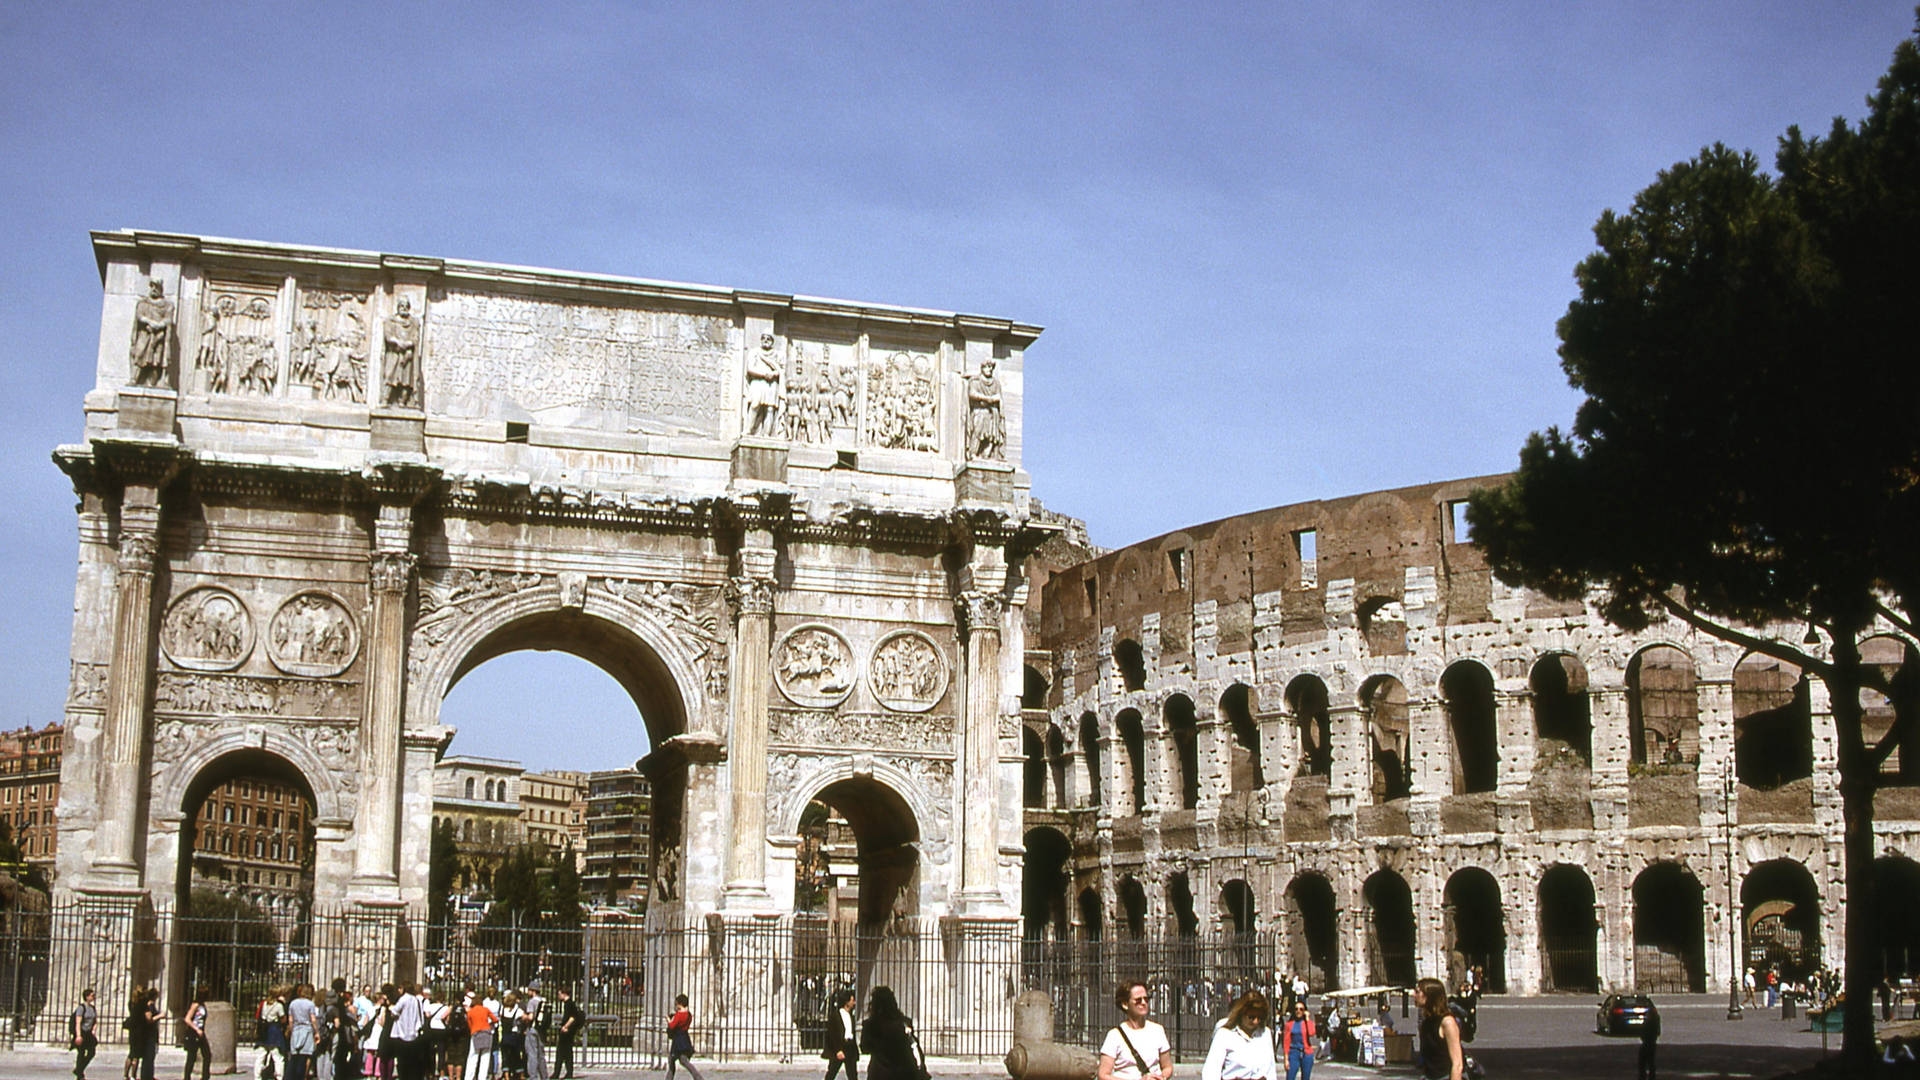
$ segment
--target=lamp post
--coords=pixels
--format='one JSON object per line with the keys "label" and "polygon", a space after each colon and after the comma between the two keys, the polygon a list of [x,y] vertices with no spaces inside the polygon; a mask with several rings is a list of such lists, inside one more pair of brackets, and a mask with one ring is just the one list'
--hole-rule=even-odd
{"label": "lamp post", "polygon": [[1736,763],[1730,753],[1727,763],[1723,817],[1723,829],[1725,836],[1728,897],[1727,918],[1730,963],[1729,972],[1729,995],[1727,1020],[1742,1020],[1743,1016],[1740,998],[1742,968],[1739,955],[1740,921],[1738,894],[1735,883],[1735,870],[1733,818],[1736,794]]}

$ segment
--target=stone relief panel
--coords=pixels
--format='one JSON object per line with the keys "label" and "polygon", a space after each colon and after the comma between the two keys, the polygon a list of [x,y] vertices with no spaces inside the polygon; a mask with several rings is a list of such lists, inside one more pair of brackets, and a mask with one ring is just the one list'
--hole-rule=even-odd
{"label": "stone relief panel", "polygon": [[859,411],[859,381],[857,346],[852,342],[790,341],[781,416],[786,434],[793,442],[852,447],[855,443]]}
{"label": "stone relief panel", "polygon": [[219,586],[203,585],[188,590],[170,604],[163,619],[159,642],[167,657],[175,666],[195,671],[224,671],[238,667],[251,652],[254,638],[253,620],[243,602],[230,591]]}
{"label": "stone relief panel", "polygon": [[269,622],[268,653],[275,666],[287,674],[325,677],[340,674],[352,664],[359,649],[359,629],[348,609],[335,596],[316,590],[309,590],[287,598]]}
{"label": "stone relief panel", "polygon": [[926,634],[913,630],[898,630],[883,637],[873,649],[868,666],[867,679],[874,698],[886,708],[904,712],[925,712],[937,705],[946,692],[949,675],[948,665],[938,646]]}
{"label": "stone relief panel", "polygon": [[299,295],[288,368],[287,386],[304,388],[315,399],[359,404],[366,402],[366,375],[369,356],[369,320],[373,294],[302,288]]}
{"label": "stone relief panel", "polygon": [[867,413],[864,445],[882,448],[934,452],[939,451],[937,406],[939,395],[939,363],[932,353],[904,350],[886,350],[876,347],[869,354],[866,376]]}
{"label": "stone relief panel", "polygon": [[955,725],[952,717],[923,715],[903,716],[885,713],[781,708],[769,709],[769,741],[775,744],[861,748],[881,747],[914,752],[949,753],[953,751],[952,733]]}
{"label": "stone relief panel", "polygon": [[737,346],[732,320],[722,317],[565,303],[540,299],[453,291],[432,299],[426,320],[425,373],[438,410],[457,416],[492,417],[517,408],[558,424],[617,421],[625,431],[655,434],[718,436],[725,380]]}
{"label": "stone relief panel", "polygon": [[723,700],[726,692],[727,647],[723,626],[723,598],[720,586],[696,586],[658,581],[646,581],[608,578],[590,583],[612,595],[647,609],[678,637],[695,662],[703,666],[705,687],[710,699]]}
{"label": "stone relief panel", "polygon": [[202,393],[259,396],[273,396],[281,376],[275,311],[279,288],[266,284],[208,281],[201,295],[200,334],[193,365],[198,387]]}
{"label": "stone relief panel", "polygon": [[67,705],[73,708],[99,708],[104,706],[109,668],[106,664],[71,662],[70,667],[70,684]]}
{"label": "stone relief panel", "polygon": [[[950,759],[929,757],[868,759],[868,767],[881,759],[888,766],[904,773],[918,792],[902,792],[911,804],[917,795],[929,809],[931,820],[916,820],[924,857],[930,865],[939,865],[946,860],[946,841],[950,833],[949,813],[944,809],[949,805],[955,767]],[[787,807],[782,805],[797,792],[814,786],[812,779],[822,768],[830,768],[845,759],[839,756],[827,757],[810,753],[776,752],[769,754],[766,789],[768,822],[779,823]]]}
{"label": "stone relief panel", "polygon": [[845,700],[851,691],[855,681],[853,654],[845,638],[831,628],[815,623],[790,630],[775,649],[774,674],[776,683],[787,698],[799,705],[817,708],[831,707]]}
{"label": "stone relief panel", "polygon": [[422,571],[419,581],[419,613],[414,628],[408,658],[408,678],[414,681],[421,675],[431,649],[439,646],[455,631],[465,616],[491,600],[538,587],[546,580],[538,573],[514,573],[455,567]]}
{"label": "stone relief panel", "polygon": [[[276,731],[297,738],[309,748],[318,760],[329,765],[331,782],[346,792],[357,792],[359,779],[356,759],[357,741],[356,723],[350,721],[327,723],[305,722],[279,726]],[[180,719],[160,719],[154,726],[150,771],[157,776],[173,765],[188,758],[198,747],[242,729],[233,724]],[[248,724],[248,734],[264,740],[263,729]],[[309,778],[318,788],[322,778]]]}
{"label": "stone relief panel", "polygon": [[319,680],[208,674],[189,674],[163,671],[156,674],[154,688],[154,711],[210,716],[233,715],[357,718],[362,708],[361,686],[357,681]]}

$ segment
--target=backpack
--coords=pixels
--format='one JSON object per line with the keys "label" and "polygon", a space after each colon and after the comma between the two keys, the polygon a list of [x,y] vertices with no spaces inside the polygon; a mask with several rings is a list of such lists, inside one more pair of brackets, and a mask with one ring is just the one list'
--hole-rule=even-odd
{"label": "backpack", "polygon": [[1469,1011],[1456,1002],[1449,1002],[1448,1007],[1457,1024],[1462,1043],[1473,1043],[1477,1031],[1477,1010]]}
{"label": "backpack", "polygon": [[461,1038],[469,1035],[467,1016],[464,1009],[450,1005],[445,1027],[451,1038]]}

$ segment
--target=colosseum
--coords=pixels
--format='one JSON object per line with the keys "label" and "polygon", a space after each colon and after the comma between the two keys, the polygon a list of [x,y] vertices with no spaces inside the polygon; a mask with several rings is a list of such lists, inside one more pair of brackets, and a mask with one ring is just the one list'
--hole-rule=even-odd
{"label": "colosseum", "polygon": [[[1258,935],[1279,965],[1322,989],[1390,984],[1482,966],[1489,990],[1525,994],[1570,990],[1724,991],[1745,967],[1777,964],[1787,978],[1844,962],[1844,873],[1832,719],[1822,683],[1671,621],[1627,634],[1602,621],[1592,603],[1563,603],[1501,583],[1469,538],[1464,499],[1492,475],[1263,510],[1193,527],[1110,552],[1061,553],[1039,571],[1024,695],[1025,928],[1029,939],[1065,943]],[[1890,896],[1920,897],[1920,746],[1910,740],[1889,760],[1878,798],[1877,877]],[[1911,904],[1885,904],[1879,959],[1895,977],[1920,965],[1920,918]],[[1867,643],[1870,661],[1898,669],[1910,646],[1890,633]],[[1884,733],[1909,704],[1871,696],[1868,734]],[[1804,625],[1764,628],[1797,644],[1816,635]]]}

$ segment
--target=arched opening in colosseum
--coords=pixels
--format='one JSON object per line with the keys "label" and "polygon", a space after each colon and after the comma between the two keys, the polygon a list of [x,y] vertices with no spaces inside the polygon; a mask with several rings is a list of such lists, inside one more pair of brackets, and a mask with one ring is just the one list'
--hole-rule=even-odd
{"label": "arched opening in colosseum", "polygon": [[1252,888],[1244,879],[1237,878],[1227,881],[1221,890],[1220,907],[1223,928],[1229,933],[1236,935],[1251,935],[1257,927],[1257,909],[1255,896]]}
{"label": "arched opening in colosseum", "polygon": [[1147,781],[1148,773],[1143,721],[1139,711],[1125,708],[1115,718],[1115,729],[1125,751],[1123,766],[1125,774],[1123,781],[1131,797],[1131,802],[1127,812],[1136,815],[1144,813],[1147,808]]}
{"label": "arched opening in colosseum", "polygon": [[1486,667],[1474,661],[1459,661],[1449,666],[1442,675],[1440,686],[1451,736],[1453,790],[1455,794],[1468,794],[1494,791],[1497,784],[1498,760],[1498,734],[1495,709],[1493,679]]}
{"label": "arched opening in colosseum", "polygon": [[1881,966],[1880,974],[1893,978],[1920,977],[1920,906],[1912,901],[1920,895],[1920,864],[1903,855],[1885,855],[1874,862],[1874,875],[1878,912],[1876,940],[1878,956],[1867,958],[1868,963],[1878,962]]}
{"label": "arched opening in colosseum", "polygon": [[1079,723],[1079,748],[1087,784],[1087,798],[1084,805],[1098,808],[1102,803],[1103,792],[1101,778],[1100,732],[1097,718],[1092,711],[1084,712]]}
{"label": "arched opening in colosseum", "polygon": [[1795,664],[1751,652],[1734,669],[1732,685],[1736,740],[1735,745],[1736,771],[1740,784],[1759,791],[1774,791],[1812,776],[1812,739],[1808,682]]}
{"label": "arched opening in colosseum", "polygon": [[1122,878],[1118,887],[1118,897],[1120,901],[1124,932],[1130,937],[1136,939],[1145,938],[1147,930],[1147,897],[1144,887],[1135,877],[1129,875]]}
{"label": "arched opening in colosseum", "polygon": [[1047,706],[1049,687],[1048,682],[1038,669],[1031,664],[1025,664],[1023,668],[1023,685],[1021,697],[1021,709],[1026,710],[1044,710]]}
{"label": "arched opening in colosseum", "polygon": [[1068,866],[1071,848],[1066,836],[1056,829],[1042,826],[1028,830],[1024,838],[1022,897],[1023,929],[1025,938],[1030,941],[1065,941],[1070,937],[1069,916],[1067,905],[1070,883]]}
{"label": "arched opening in colosseum", "polygon": [[1022,728],[1023,766],[1022,805],[1026,808],[1044,808],[1046,804],[1047,765],[1043,738],[1030,726]]}
{"label": "arched opening in colosseum", "polygon": [[1163,707],[1163,725],[1172,744],[1172,755],[1181,809],[1194,809],[1198,805],[1200,789],[1197,725],[1195,707],[1191,699],[1181,693],[1168,698]]}
{"label": "arched opening in colosseum", "polygon": [[[1889,695],[1870,689],[1860,690],[1860,702],[1863,709],[1862,734],[1868,747],[1876,746],[1891,732],[1898,730],[1894,752],[1887,757],[1881,767],[1881,784],[1911,785],[1920,784],[1920,714],[1920,669],[1920,664],[1908,662],[1917,656],[1914,647],[1902,639],[1888,635],[1877,635],[1861,643],[1862,664],[1874,667],[1891,685],[1893,693]],[[1915,810],[1902,806],[1902,816],[1910,816]],[[1891,801],[1888,794],[1876,797],[1881,802]],[[1901,791],[1910,801],[1915,797]]]}
{"label": "arched opening in colosseum", "polygon": [[1057,725],[1049,724],[1046,737],[1046,754],[1049,774],[1053,787],[1052,806],[1063,809],[1070,807],[1068,776],[1069,759],[1064,736]]}
{"label": "arched opening in colosseum", "polygon": [[[815,794],[801,815],[802,846],[817,846],[826,862],[827,874],[824,881],[826,912],[833,920],[844,921],[850,913],[862,934],[879,934],[897,916],[912,916],[919,912],[920,831],[911,807],[899,793],[879,779],[857,776],[831,782]],[[807,859],[796,862],[796,874],[807,873]],[[852,846],[852,867],[846,867],[846,847]]]}
{"label": "arched opening in colosseum", "polygon": [[1411,890],[1402,876],[1391,869],[1382,868],[1367,878],[1362,889],[1368,956],[1369,982],[1376,985],[1411,985],[1418,977],[1415,955],[1415,930]]}
{"label": "arched opening in colosseum", "polygon": [[1548,992],[1598,992],[1597,942],[1598,925],[1595,891],[1590,878],[1582,867],[1558,863],[1543,872],[1538,889],[1539,932],[1542,969],[1542,989]]}
{"label": "arched opening in colosseum", "polygon": [[1223,693],[1219,703],[1219,715],[1225,719],[1231,737],[1229,748],[1229,777],[1231,791],[1248,792],[1259,790],[1265,783],[1258,728],[1252,714],[1250,689],[1237,681]]}
{"label": "arched opening in colosseum", "polygon": [[1821,960],[1820,903],[1817,886],[1812,876],[1799,861],[1782,858],[1757,864],[1748,871],[1740,887],[1745,965],[1759,961],[1762,965],[1777,965],[1783,979],[1800,980],[1819,968]]}
{"label": "arched opening in colosseum", "polygon": [[1359,701],[1368,725],[1371,765],[1371,790],[1374,803],[1379,803],[1407,797],[1410,793],[1411,781],[1409,715],[1405,687],[1393,676],[1382,675],[1371,678],[1361,686]]}
{"label": "arched opening in colosseum", "polygon": [[1169,928],[1179,938],[1190,938],[1197,935],[1200,923],[1188,874],[1184,871],[1176,871],[1168,878],[1167,893],[1168,912],[1171,920]]}
{"label": "arched opening in colosseum", "polygon": [[1324,682],[1315,675],[1303,674],[1294,678],[1287,686],[1285,700],[1292,719],[1298,746],[1299,775],[1307,776],[1330,776],[1332,760],[1332,740],[1328,691]]}
{"label": "arched opening in colosseum", "polygon": [[1506,993],[1504,909],[1498,884],[1492,875],[1482,868],[1470,867],[1455,872],[1447,881],[1444,892],[1443,929],[1448,945],[1448,984],[1458,986],[1469,968],[1480,968],[1484,976],[1483,989],[1491,993]]}
{"label": "arched opening in colosseum", "polygon": [[1312,991],[1321,992],[1340,989],[1338,958],[1338,933],[1335,895],[1329,880],[1321,874],[1309,872],[1296,875],[1289,884],[1284,895],[1286,903],[1289,959],[1291,971],[1305,976]]}
{"label": "arched opening in colosseum", "polygon": [[1654,645],[1633,656],[1626,671],[1630,764],[1653,774],[1670,771],[1693,771],[1699,761],[1699,717],[1696,672],[1691,658],[1679,648],[1667,645]]}
{"label": "arched opening in colosseum", "polygon": [[1080,940],[1087,942],[1098,942],[1103,940],[1104,930],[1104,911],[1101,896],[1097,889],[1091,887],[1081,890],[1078,900]]}
{"label": "arched opening in colosseum", "polygon": [[1144,689],[1146,685],[1146,669],[1143,649],[1137,640],[1129,639],[1122,639],[1115,644],[1113,651],[1114,662],[1122,680],[1123,688],[1128,691],[1136,691]]}
{"label": "arched opening in colosseum", "polygon": [[1592,725],[1586,668],[1577,658],[1560,652],[1543,657],[1533,666],[1529,681],[1537,742],[1536,769],[1546,760],[1564,753],[1571,753],[1582,767],[1590,766],[1592,753]]}
{"label": "arched opening in colosseum", "polygon": [[311,784],[294,764],[266,749],[250,748],[224,753],[202,768],[189,784],[182,800],[175,890],[180,923],[172,938],[171,991],[181,995],[200,985],[217,995],[239,992],[240,985],[283,977],[277,965],[309,950],[316,848],[313,821],[316,799]]}
{"label": "arched opening in colosseum", "polygon": [[1687,868],[1675,862],[1658,862],[1646,868],[1635,879],[1632,887],[1634,928],[1634,988],[1643,993],[1705,993],[1704,900],[1701,884]]}
{"label": "arched opening in colosseum", "polygon": [[1406,618],[1401,600],[1391,597],[1371,597],[1356,606],[1356,616],[1363,642],[1369,654],[1375,656],[1405,655],[1408,651]]}

